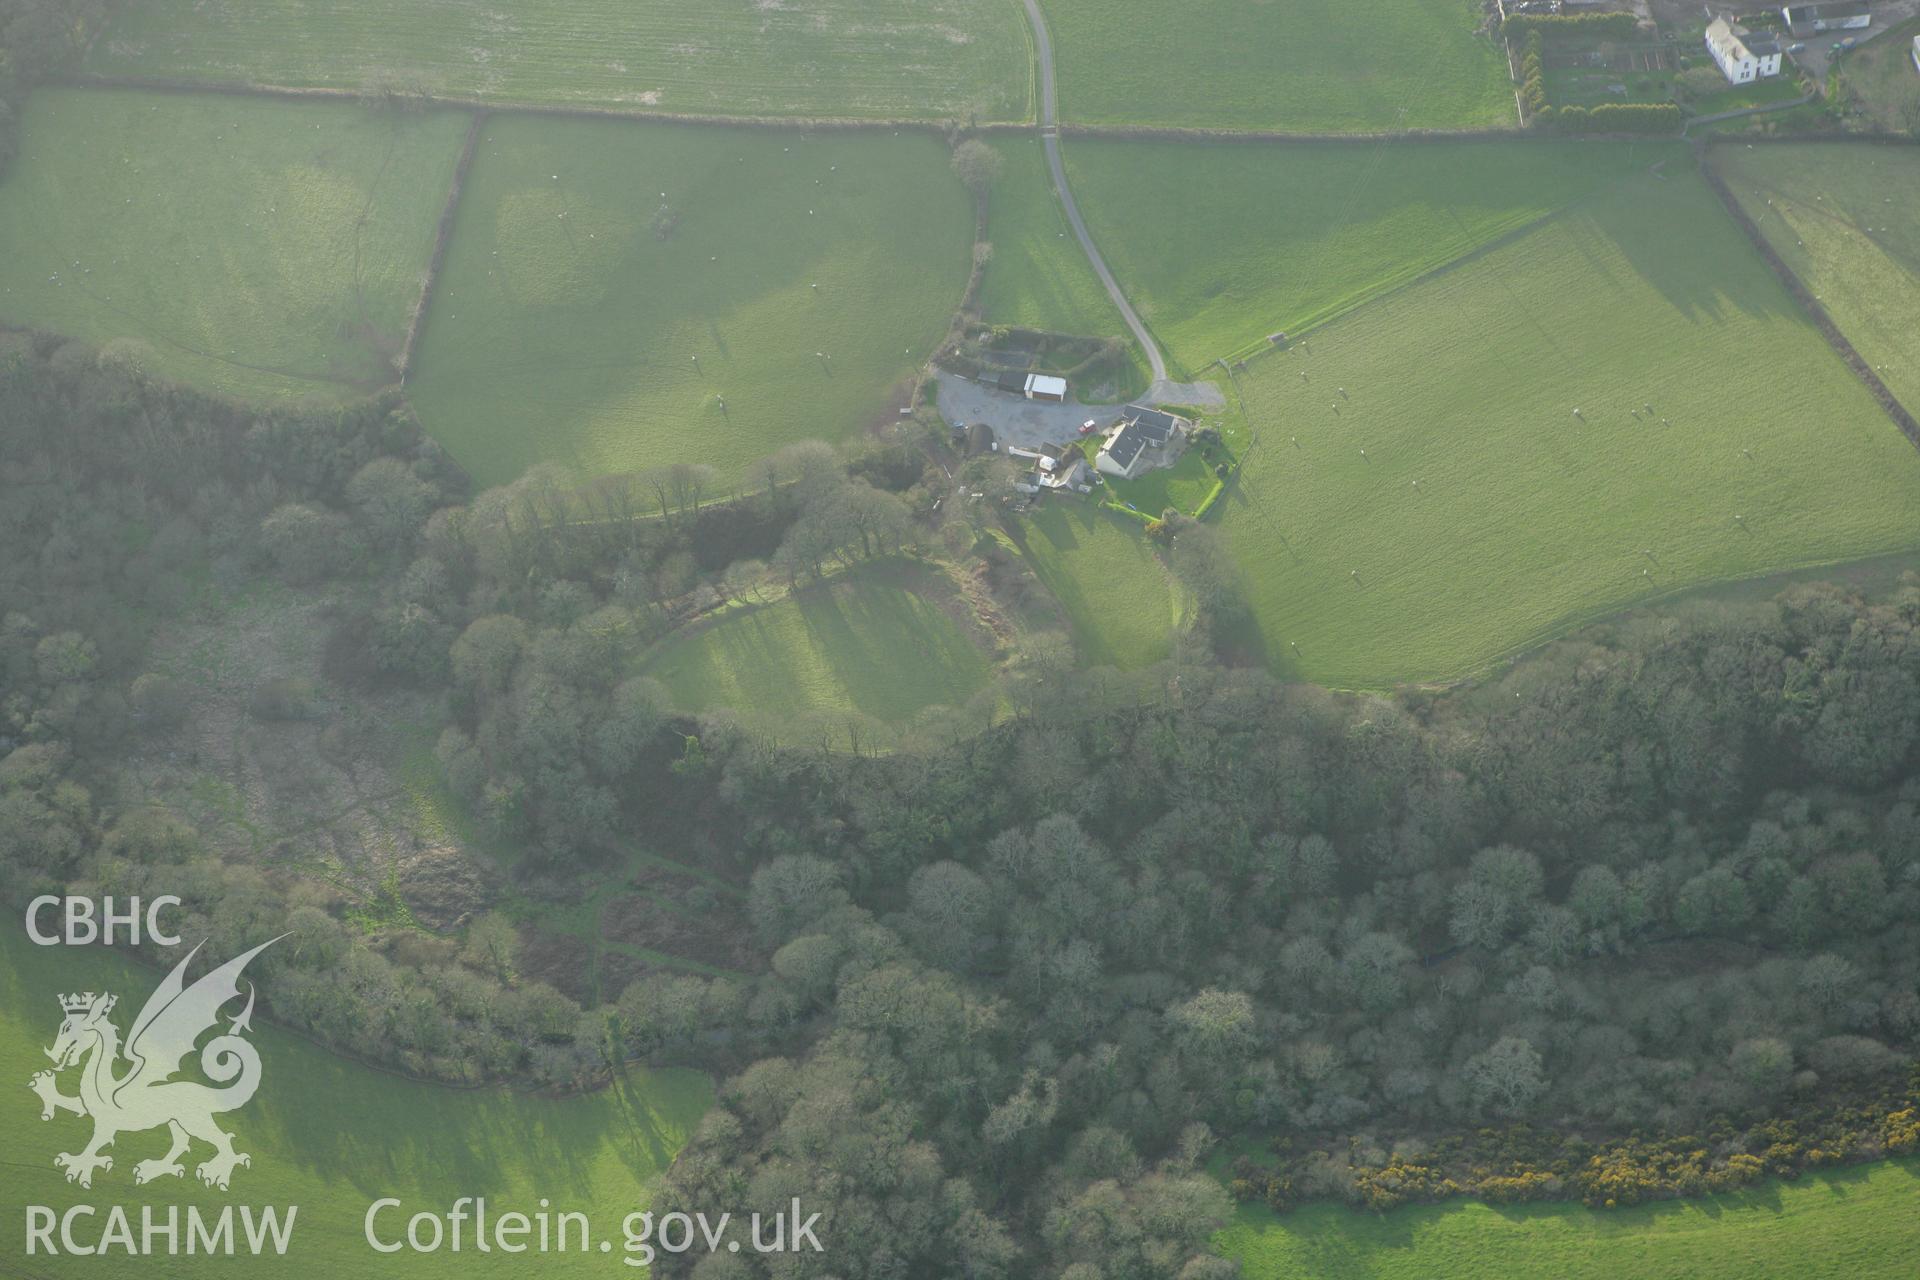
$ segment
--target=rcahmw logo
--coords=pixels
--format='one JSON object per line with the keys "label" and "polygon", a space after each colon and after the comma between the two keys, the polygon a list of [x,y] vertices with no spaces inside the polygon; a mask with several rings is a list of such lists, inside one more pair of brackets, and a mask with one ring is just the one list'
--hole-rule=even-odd
{"label": "rcahmw logo", "polygon": [[[111,1173],[115,1160],[107,1153],[119,1136],[165,1128],[169,1142],[166,1152],[132,1165],[134,1185],[186,1174],[183,1161],[199,1144],[212,1149],[193,1169],[197,1180],[225,1192],[238,1169],[252,1165],[215,1118],[245,1106],[259,1087],[262,1070],[258,1051],[247,1039],[256,999],[252,983],[247,983],[245,1006],[220,1029],[222,1010],[241,996],[240,977],[248,964],[278,938],[241,954],[188,985],[184,974],[201,947],[196,946],[159,984],[129,1025],[124,1041],[112,1015],[119,1001],[113,993],[87,991],[59,996],[63,1017],[53,1046],[44,1051],[54,1065],[29,1080],[47,1122],[63,1111],[92,1121],[92,1135],[79,1150],[54,1155],[53,1162],[70,1184],[91,1189],[96,1174]],[[184,1212],[145,1206],[132,1215],[122,1206],[97,1207],[81,1204],[59,1211],[44,1205],[27,1205],[27,1253],[232,1253],[237,1243],[252,1253],[286,1251],[298,1209],[239,1209],[242,1232],[235,1237],[233,1206],[210,1217],[191,1205]],[[201,1080],[175,1078],[196,1054]],[[61,1092],[61,1075],[77,1070],[76,1093]]]}

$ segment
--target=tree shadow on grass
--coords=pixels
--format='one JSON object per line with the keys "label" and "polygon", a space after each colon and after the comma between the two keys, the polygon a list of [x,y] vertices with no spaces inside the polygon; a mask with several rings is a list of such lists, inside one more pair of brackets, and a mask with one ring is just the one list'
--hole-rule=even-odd
{"label": "tree shadow on grass", "polygon": [[1650,177],[1624,186],[1615,196],[1583,205],[1572,221],[1582,233],[1570,239],[1593,266],[1596,279],[1605,279],[1616,271],[1605,244],[1672,308],[1693,323],[1723,323],[1737,315],[1759,318],[1800,314],[1768,266],[1699,172],[1687,167],[1669,166],[1664,181]]}
{"label": "tree shadow on grass", "polygon": [[[551,1197],[607,1197],[606,1162],[612,1156],[636,1184],[649,1181],[669,1163],[680,1139],[697,1120],[698,1109],[680,1106],[689,1090],[676,1077],[624,1076],[608,1089],[571,1098],[537,1097],[499,1088],[459,1090],[394,1078],[304,1045],[274,1055],[283,1066],[263,1081],[261,1117],[248,1123],[256,1144],[329,1184],[348,1184],[371,1196],[411,1193],[443,1199],[517,1189]],[[646,1084],[658,1083],[661,1095],[649,1098]]]}
{"label": "tree shadow on grass", "polygon": [[861,713],[886,722],[902,722],[930,705],[963,703],[986,677],[986,660],[977,647],[930,597],[947,588],[901,562],[882,561],[857,568],[843,579],[804,591],[795,597],[802,619],[851,704]]}
{"label": "tree shadow on grass", "polygon": [[[636,1187],[662,1171],[712,1099],[706,1080],[691,1072],[631,1072],[609,1088],[573,1097],[542,1097],[501,1088],[460,1089],[422,1082],[348,1059],[271,1026],[258,1026],[254,1037],[263,1062],[259,1092],[232,1120],[240,1148],[255,1158],[243,1175],[280,1193],[288,1170],[298,1171],[330,1191],[347,1187],[364,1196],[428,1197],[449,1205],[456,1197],[506,1191],[625,1204]],[[49,995],[41,1015],[33,993],[80,986],[116,992],[133,1009],[158,980],[158,972],[105,953],[59,956],[56,969],[24,943],[7,942],[0,1005],[9,1033],[8,1054],[36,1055],[35,1044],[51,1042],[59,1011]],[[123,1146],[130,1157],[159,1153],[160,1134],[127,1134]],[[259,972],[269,995],[277,985],[270,967]],[[47,1131],[56,1142],[68,1139],[51,1124]]]}

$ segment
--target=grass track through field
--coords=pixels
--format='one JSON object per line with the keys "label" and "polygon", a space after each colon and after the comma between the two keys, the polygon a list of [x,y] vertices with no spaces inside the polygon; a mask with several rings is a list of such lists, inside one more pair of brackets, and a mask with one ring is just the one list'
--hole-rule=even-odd
{"label": "grass track through field", "polygon": [[1015,0],[806,0],[759,4],[740,0],[529,0],[509,7],[470,0],[383,4],[373,0],[153,0],[125,7],[91,48],[84,68],[91,73],[205,82],[379,90],[474,98],[497,104],[565,105],[701,115],[831,118],[1020,120],[1029,115],[1024,37]]}
{"label": "grass track through field", "polygon": [[1406,1207],[1384,1214],[1364,1214],[1334,1205],[1311,1205],[1281,1217],[1260,1206],[1244,1206],[1217,1242],[1242,1264],[1244,1280],[1585,1280],[1753,1280],[1760,1277],[1800,1280],[1893,1280],[1911,1276],[1920,1246],[1920,1161],[1880,1163],[1704,1200],[1679,1201],[1602,1211],[1564,1204],[1497,1208],[1478,1203]]}
{"label": "grass track through field", "polygon": [[[219,1117],[253,1163],[236,1171],[229,1194],[202,1187],[192,1176],[133,1186],[133,1164],[165,1150],[164,1132],[124,1133],[113,1146],[114,1166],[86,1190],[68,1185],[51,1161],[56,1152],[78,1150],[91,1124],[68,1114],[44,1123],[24,1082],[40,1068],[61,1017],[57,994],[76,990],[113,991],[121,997],[116,1019],[124,1031],[161,975],[94,948],[41,949],[27,944],[15,920],[0,935],[0,1070],[14,1095],[0,1111],[6,1166],[0,1181],[0,1218],[7,1222],[5,1252],[29,1267],[28,1278],[135,1274],[173,1280],[211,1276],[301,1280],[320,1275],[412,1280],[526,1274],[529,1257],[473,1251],[377,1256],[364,1242],[361,1222],[371,1201],[400,1196],[411,1211],[444,1211],[457,1197],[486,1195],[494,1211],[537,1211],[540,1198],[588,1214],[596,1230],[615,1241],[615,1254],[548,1253],[537,1262],[540,1275],[601,1277],[626,1271],[617,1260],[620,1218],[647,1205],[652,1185],[712,1102],[711,1085],[699,1072],[627,1070],[611,1088],[573,1099],[542,1098],[497,1088],[457,1090],[415,1082],[341,1058],[257,1022],[252,1037],[263,1062],[261,1089],[245,1107]],[[27,1205],[126,1205],[138,1232],[140,1208],[196,1205],[209,1214],[228,1204],[299,1206],[292,1246],[285,1257],[25,1258],[20,1229]],[[269,965],[258,970],[263,992],[271,999],[277,987]]]}
{"label": "grass track through field", "polygon": [[1697,173],[1668,166],[1664,179],[1642,174],[1514,239],[1325,326],[1305,352],[1264,356],[1239,381],[1259,440],[1224,504],[1222,529],[1242,568],[1255,622],[1244,647],[1278,668],[1325,685],[1365,688],[1458,677],[1586,619],[1693,585],[1919,547],[1920,459],[1753,252]]}
{"label": "grass track through field", "polygon": [[20,156],[0,186],[0,318],[106,344],[127,340],[123,352],[154,373],[242,399],[346,401],[391,384],[411,312],[421,289],[440,208],[468,119],[462,112],[397,113],[359,106],[125,91],[40,88],[27,103]]}

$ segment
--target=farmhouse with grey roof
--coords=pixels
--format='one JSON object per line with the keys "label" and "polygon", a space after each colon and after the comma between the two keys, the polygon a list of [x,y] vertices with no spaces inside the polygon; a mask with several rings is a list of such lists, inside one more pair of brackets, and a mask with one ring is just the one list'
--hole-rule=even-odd
{"label": "farmhouse with grey roof", "polygon": [[1138,405],[1129,405],[1123,413],[1119,425],[1110,435],[1096,458],[1096,468],[1106,474],[1131,480],[1142,472],[1172,462],[1177,455],[1177,448],[1191,424],[1176,415]]}

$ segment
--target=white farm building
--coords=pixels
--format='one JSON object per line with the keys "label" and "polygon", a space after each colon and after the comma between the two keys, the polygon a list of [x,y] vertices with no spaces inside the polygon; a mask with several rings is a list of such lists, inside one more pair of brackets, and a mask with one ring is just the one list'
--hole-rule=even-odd
{"label": "white farm building", "polygon": [[1054,376],[1026,374],[1015,371],[1002,372],[993,381],[986,383],[1008,393],[1021,395],[1030,400],[1061,403],[1067,399],[1069,388],[1066,378]]}
{"label": "white farm building", "polygon": [[1778,42],[1770,37],[1757,36],[1738,31],[1722,16],[1708,25],[1705,35],[1706,45],[1716,64],[1730,84],[1745,84],[1780,74],[1783,51]]}
{"label": "white farm building", "polygon": [[1825,0],[1825,2],[1790,5],[1781,10],[1791,36],[1799,38],[1835,31],[1864,29],[1872,24],[1872,14],[1867,0]]}

